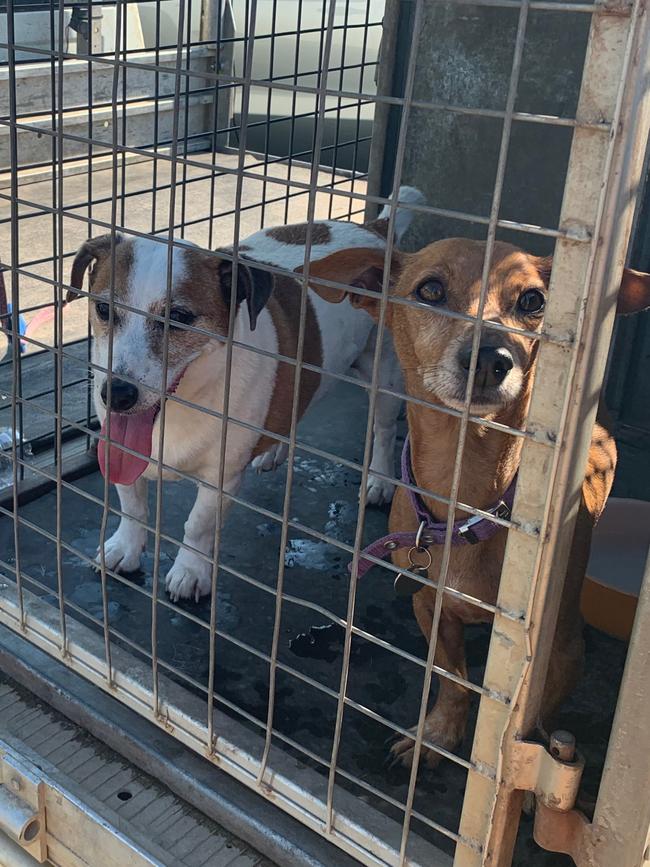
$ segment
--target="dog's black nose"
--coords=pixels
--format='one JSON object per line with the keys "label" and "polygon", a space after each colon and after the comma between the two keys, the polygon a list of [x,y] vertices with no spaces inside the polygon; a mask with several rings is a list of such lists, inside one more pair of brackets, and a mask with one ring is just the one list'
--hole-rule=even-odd
{"label": "dog's black nose", "polygon": [[[137,386],[118,378],[113,378],[111,382],[111,400],[110,398],[111,409],[117,412],[125,412],[132,408],[138,401],[139,395]],[[106,406],[108,387],[107,381],[104,381],[101,390],[101,399]]]}
{"label": "dog's black nose", "polygon": [[[476,367],[475,384],[480,388],[498,386],[505,378],[514,365],[514,360],[509,350],[504,347],[496,347],[486,346],[479,348]],[[459,358],[460,363],[464,370],[469,371],[471,354],[471,347],[461,351]]]}

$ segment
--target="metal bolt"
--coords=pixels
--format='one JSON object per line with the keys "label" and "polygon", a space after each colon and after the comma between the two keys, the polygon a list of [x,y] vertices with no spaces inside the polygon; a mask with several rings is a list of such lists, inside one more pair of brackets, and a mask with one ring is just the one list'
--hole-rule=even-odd
{"label": "metal bolt", "polygon": [[573,762],[575,756],[576,742],[574,735],[567,731],[561,730],[557,730],[550,735],[550,753],[557,759],[564,762]]}
{"label": "metal bolt", "polygon": [[392,550],[396,549],[398,547],[398,543],[394,541],[390,540],[384,543],[385,548]]}

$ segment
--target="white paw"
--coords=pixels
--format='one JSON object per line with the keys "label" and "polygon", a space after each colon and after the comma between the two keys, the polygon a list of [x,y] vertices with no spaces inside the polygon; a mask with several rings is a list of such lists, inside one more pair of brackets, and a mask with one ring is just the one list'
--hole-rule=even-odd
{"label": "white paw", "polygon": [[253,468],[258,472],[265,472],[276,469],[283,464],[286,459],[288,452],[288,445],[285,443],[279,443],[262,454],[257,456],[252,462]]}
{"label": "white paw", "polygon": [[[120,526],[114,535],[107,540],[104,545],[104,562],[107,569],[119,573],[129,573],[137,571],[140,567],[142,554],[146,544],[146,529],[136,526],[126,527]],[[101,570],[101,556],[99,549],[94,562],[94,569]]]}
{"label": "white paw", "polygon": [[185,551],[181,551],[177,557],[165,580],[165,588],[172,602],[177,602],[181,599],[193,599],[198,603],[201,596],[209,593],[211,589],[211,567],[209,563]]}
{"label": "white paw", "polygon": [[395,486],[393,483],[371,475],[368,476],[366,492],[366,501],[368,505],[375,505],[379,506],[385,504],[390,503],[393,497]]}

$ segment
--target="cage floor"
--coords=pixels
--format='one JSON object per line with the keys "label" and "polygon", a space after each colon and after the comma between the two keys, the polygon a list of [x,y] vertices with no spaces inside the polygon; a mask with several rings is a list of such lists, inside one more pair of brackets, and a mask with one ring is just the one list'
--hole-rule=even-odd
{"label": "cage floor", "polygon": [[[265,726],[270,666],[260,655],[270,653],[274,616],[274,596],[221,569],[218,578],[215,686],[225,711],[239,716],[233,705],[245,712],[244,724]],[[574,732],[587,761],[585,787],[594,794],[604,758],[625,652],[624,645],[591,630],[588,634],[587,673],[562,715],[560,725]],[[422,668],[364,639],[354,637],[347,694],[360,705],[405,728],[417,719]],[[352,543],[356,523],[359,476],[339,464],[328,464],[298,449],[291,497],[291,517],[336,539]],[[323,615],[286,600],[283,605],[279,650],[280,661],[336,693],[341,675],[342,630]],[[291,531],[285,556],[285,592],[345,617],[349,585],[346,553],[308,535]],[[210,662],[208,629],[184,615],[189,612],[207,623],[210,612],[210,602],[170,604],[161,589],[158,604],[158,655],[166,670],[204,696]],[[335,698],[289,673],[278,670],[274,729],[328,762],[330,756],[336,711]],[[390,729],[351,707],[346,707],[338,767],[402,804],[406,798],[408,777],[404,770],[386,767]],[[364,630],[422,659],[427,648],[412,614],[410,600],[395,596],[390,573],[378,567],[367,574],[358,587],[355,623]],[[280,525],[236,504],[228,515],[222,539],[221,563],[256,579],[271,590],[275,586],[279,555]],[[298,441],[327,449],[361,462],[367,402],[360,387],[340,383],[299,427]],[[124,640],[147,656],[151,650],[151,603],[153,539],[140,573],[108,582],[108,619],[116,641]],[[457,831],[466,777],[464,769],[446,760],[436,771],[420,770],[415,808],[452,831]],[[81,496],[81,490],[103,497],[103,478],[94,473],[74,483],[77,490],[62,491],[63,542],[91,558],[96,552],[102,510]],[[70,616],[90,620],[99,629],[103,618],[100,578],[73,552],[63,549],[63,579]],[[56,546],[27,526],[19,531],[21,568],[42,587],[34,588],[55,605],[56,565]],[[281,512],[287,475],[285,468],[259,476],[249,470],[240,496],[255,505]],[[191,484],[167,483],[163,486],[162,531],[177,539],[182,535],[182,524],[194,498]],[[523,822],[515,865],[569,865],[570,859],[538,850],[531,837],[531,822]],[[473,627],[466,632],[470,679],[480,684],[489,638],[489,628]],[[22,507],[22,517],[49,532],[55,531],[56,508],[54,491]],[[386,531],[387,509],[367,510],[366,538],[374,538]],[[12,522],[0,517],[0,546],[15,563]],[[366,801],[399,819],[399,811],[377,796],[341,780]],[[161,588],[176,547],[163,541],[161,548]],[[473,721],[459,754],[469,759]],[[451,851],[453,843],[436,834],[435,843]],[[415,821],[414,830],[432,839],[432,832]],[[110,516],[109,533],[116,526],[117,516]],[[319,769],[317,761],[302,759]]]}

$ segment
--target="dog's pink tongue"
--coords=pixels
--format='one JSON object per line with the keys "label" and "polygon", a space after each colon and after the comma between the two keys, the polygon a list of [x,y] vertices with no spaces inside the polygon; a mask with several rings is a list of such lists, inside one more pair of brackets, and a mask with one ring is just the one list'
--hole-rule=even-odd
{"label": "dog's pink tongue", "polygon": [[[125,485],[132,485],[147,468],[152,449],[152,434],[158,408],[153,406],[151,409],[140,413],[126,414],[111,412],[110,417],[110,442],[101,439],[98,446],[98,458],[102,475],[106,476],[107,445],[109,450],[108,477],[110,482]],[[120,449],[117,445],[122,445],[138,453],[134,455]],[[106,419],[101,428],[101,434],[106,434]]]}

